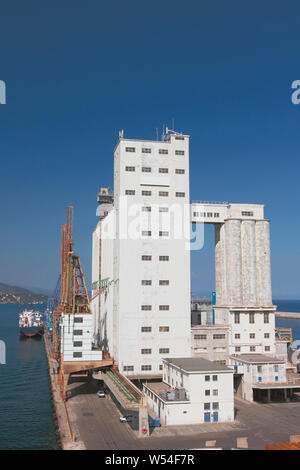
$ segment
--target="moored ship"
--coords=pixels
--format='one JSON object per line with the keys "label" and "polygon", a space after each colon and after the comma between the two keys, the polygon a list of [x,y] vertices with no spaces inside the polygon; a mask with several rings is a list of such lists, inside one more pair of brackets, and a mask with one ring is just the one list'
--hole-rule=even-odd
{"label": "moored ship", "polygon": [[19,314],[19,331],[21,336],[31,337],[43,334],[43,327],[42,314],[39,312],[31,310],[25,310]]}

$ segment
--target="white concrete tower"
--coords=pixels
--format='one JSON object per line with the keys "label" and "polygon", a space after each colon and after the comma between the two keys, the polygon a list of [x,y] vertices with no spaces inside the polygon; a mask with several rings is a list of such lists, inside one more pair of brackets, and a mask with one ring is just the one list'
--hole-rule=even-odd
{"label": "white concrete tower", "polygon": [[[163,357],[190,357],[190,254],[188,242],[190,223],[189,190],[189,136],[171,132],[160,141],[133,140],[124,138],[122,134],[114,152],[114,207],[102,221],[102,244],[101,279],[106,278],[113,282],[108,291],[101,296],[101,309],[100,316],[102,324],[100,336],[100,342],[110,353],[118,363],[120,372],[132,376],[148,376],[161,375]],[[109,230],[114,234],[113,244],[103,236],[104,229]],[[97,260],[94,260],[94,272],[97,277]],[[94,233],[94,237],[100,237],[99,226]],[[97,305],[93,303],[93,312],[97,316]]]}

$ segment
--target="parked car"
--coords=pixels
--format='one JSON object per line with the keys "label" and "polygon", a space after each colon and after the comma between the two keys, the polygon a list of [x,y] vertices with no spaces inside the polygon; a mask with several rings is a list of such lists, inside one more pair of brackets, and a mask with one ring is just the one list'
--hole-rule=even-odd
{"label": "parked car", "polygon": [[128,415],[120,417],[120,422],[131,422],[132,420],[132,415]]}
{"label": "parked car", "polygon": [[105,398],[105,396],[106,396],[104,391],[103,390],[99,390],[97,393],[97,396],[101,398]]}

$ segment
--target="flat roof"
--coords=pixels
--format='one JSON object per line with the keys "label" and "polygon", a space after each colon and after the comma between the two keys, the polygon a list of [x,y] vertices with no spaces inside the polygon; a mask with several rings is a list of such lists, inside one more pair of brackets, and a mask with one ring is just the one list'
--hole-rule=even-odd
{"label": "flat roof", "polygon": [[231,355],[230,357],[233,359],[243,362],[252,363],[252,364],[261,363],[261,364],[268,363],[285,363],[285,361],[275,356],[260,354],[241,354],[237,355]]}
{"label": "flat roof", "polygon": [[219,371],[233,372],[233,369],[231,369],[225,365],[219,363],[214,361],[210,361],[200,357],[186,357],[184,358],[164,358],[163,361],[168,363],[188,372],[192,372]]}

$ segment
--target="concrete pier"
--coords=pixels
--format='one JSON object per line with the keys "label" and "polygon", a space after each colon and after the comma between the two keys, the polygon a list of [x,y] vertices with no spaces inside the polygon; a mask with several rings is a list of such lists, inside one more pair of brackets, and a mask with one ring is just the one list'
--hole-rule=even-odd
{"label": "concrete pier", "polygon": [[298,312],[277,312],[276,310],[275,315],[277,317],[296,319],[300,319],[300,313]]}
{"label": "concrete pier", "polygon": [[63,401],[61,396],[59,383],[58,382],[58,375],[54,372],[56,369],[56,361],[52,359],[52,355],[51,344],[45,332],[44,339],[45,347],[48,363],[51,388],[53,403],[55,410],[58,426],[59,435],[60,435],[61,446],[63,450],[85,450],[84,442],[80,441],[74,442],[73,440],[75,435],[72,430],[71,424],[69,419],[68,412],[66,405]]}

